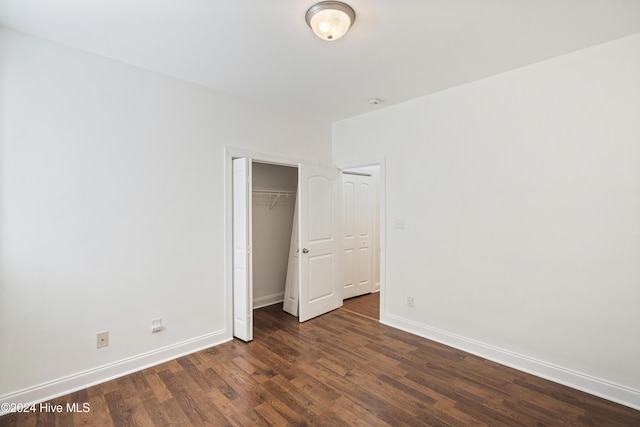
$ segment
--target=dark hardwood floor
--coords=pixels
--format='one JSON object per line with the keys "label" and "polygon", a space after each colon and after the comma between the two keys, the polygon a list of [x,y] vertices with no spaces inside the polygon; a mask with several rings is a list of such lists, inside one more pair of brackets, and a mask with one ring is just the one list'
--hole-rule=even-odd
{"label": "dark hardwood floor", "polygon": [[340,309],[302,324],[275,305],[255,311],[255,340],[249,344],[236,340],[53,400],[50,404],[89,403],[90,413],[41,413],[11,414],[0,417],[1,426],[99,426],[228,425],[251,426],[257,425],[388,426],[464,426],[477,425],[500,426],[640,426],[640,412],[497,364],[380,324],[365,317]]}
{"label": "dark hardwood floor", "polygon": [[380,293],[376,292],[344,300],[342,309],[351,312],[351,313],[363,316],[372,320],[379,320],[380,297]]}

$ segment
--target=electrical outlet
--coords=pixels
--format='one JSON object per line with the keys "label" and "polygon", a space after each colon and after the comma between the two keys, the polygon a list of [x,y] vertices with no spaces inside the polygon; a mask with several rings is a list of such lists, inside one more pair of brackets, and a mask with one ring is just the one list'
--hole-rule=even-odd
{"label": "electrical outlet", "polygon": [[161,318],[155,318],[157,319],[152,319],[151,324],[151,329],[152,333],[154,333],[162,331],[163,327]]}
{"label": "electrical outlet", "polygon": [[400,230],[404,230],[405,228],[405,220],[403,219],[396,219],[395,222],[395,229]]}
{"label": "electrical outlet", "polygon": [[101,348],[106,347],[109,345],[109,333],[108,331],[104,331],[97,334],[97,348]]}
{"label": "electrical outlet", "polygon": [[414,307],[414,298],[411,296],[407,296],[407,307],[412,308]]}

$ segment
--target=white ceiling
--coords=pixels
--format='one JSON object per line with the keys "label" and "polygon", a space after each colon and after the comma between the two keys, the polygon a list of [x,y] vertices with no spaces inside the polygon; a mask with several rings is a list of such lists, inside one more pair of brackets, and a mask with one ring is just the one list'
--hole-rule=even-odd
{"label": "white ceiling", "polygon": [[[289,111],[334,120],[346,118],[519,67],[640,31],[640,0],[346,0],[357,12],[356,22],[348,34],[339,41],[326,42],[316,38],[306,24],[304,16],[314,0],[82,0],[0,0],[0,25],[131,64]],[[368,106],[367,99],[377,96],[386,102],[376,107]]]}

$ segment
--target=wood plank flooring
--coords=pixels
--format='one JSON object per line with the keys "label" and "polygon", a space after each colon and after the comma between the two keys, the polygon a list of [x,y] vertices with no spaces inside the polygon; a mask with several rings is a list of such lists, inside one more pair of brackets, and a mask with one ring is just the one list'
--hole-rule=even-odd
{"label": "wood plank flooring", "polygon": [[372,320],[379,320],[380,294],[381,293],[377,292],[344,300],[342,309],[358,315],[363,316]]}
{"label": "wood plank flooring", "polygon": [[349,425],[372,426],[521,426],[640,426],[640,412],[497,364],[446,346],[397,330],[344,310],[337,310],[302,324],[275,305],[255,311],[255,340],[249,344],[236,340],[202,351],[53,400],[50,404],[89,403],[90,413],[47,413],[11,414],[0,417],[0,426],[223,426],[227,425],[248,426],[336,426]]}

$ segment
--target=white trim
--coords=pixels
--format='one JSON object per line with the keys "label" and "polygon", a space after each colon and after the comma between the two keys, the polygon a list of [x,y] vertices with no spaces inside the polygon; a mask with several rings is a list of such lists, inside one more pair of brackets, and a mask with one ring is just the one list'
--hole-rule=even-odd
{"label": "white trim", "polygon": [[[145,353],[134,356],[112,363],[64,377],[8,394],[0,396],[0,409],[8,403],[23,404],[27,403],[32,404],[45,401],[83,389],[153,366],[208,348],[221,344],[230,340],[227,335],[225,330],[208,334]],[[6,413],[0,410],[0,416]]]}
{"label": "white trim", "polygon": [[636,409],[640,410],[640,390],[638,390],[575,371],[524,355],[467,338],[381,311],[380,322],[384,324],[461,350],[501,364],[599,397]]}
{"label": "white trim", "polygon": [[262,297],[254,298],[253,301],[253,308],[256,309],[284,302],[284,292],[279,292],[279,293],[268,295]]}

